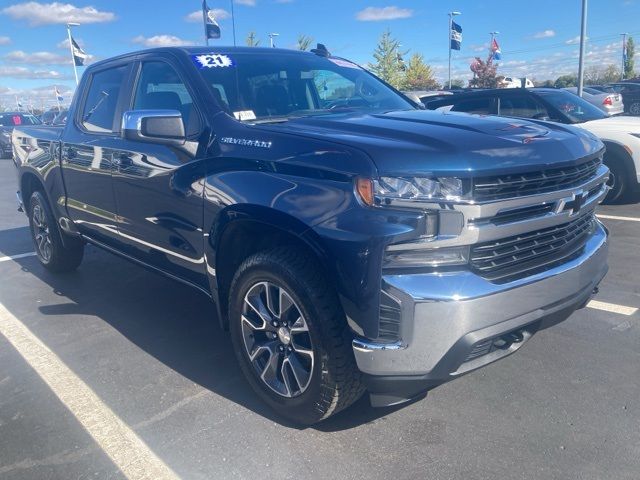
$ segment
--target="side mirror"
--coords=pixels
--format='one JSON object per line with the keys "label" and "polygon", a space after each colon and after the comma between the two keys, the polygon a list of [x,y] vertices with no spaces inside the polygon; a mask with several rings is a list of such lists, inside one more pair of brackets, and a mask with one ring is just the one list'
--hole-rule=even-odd
{"label": "side mirror", "polygon": [[176,146],[181,146],[185,144],[186,137],[184,124],[181,113],[176,110],[135,110],[123,112],[121,135],[123,139],[145,142]]}

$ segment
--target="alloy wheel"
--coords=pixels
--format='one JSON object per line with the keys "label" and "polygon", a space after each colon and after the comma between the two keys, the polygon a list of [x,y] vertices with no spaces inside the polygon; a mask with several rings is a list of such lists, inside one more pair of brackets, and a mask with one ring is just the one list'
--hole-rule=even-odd
{"label": "alloy wheel", "polygon": [[32,213],[33,231],[34,237],[38,253],[44,262],[49,262],[51,258],[53,245],[52,245],[50,229],[48,225],[45,212],[41,205],[35,204]]}
{"label": "alloy wheel", "polygon": [[250,288],[244,298],[241,319],[241,330],[247,355],[249,360],[262,382],[277,394],[287,398],[299,396],[306,390],[311,381],[314,364],[314,352],[308,325],[301,311],[289,293],[282,287],[270,282],[258,282]]}

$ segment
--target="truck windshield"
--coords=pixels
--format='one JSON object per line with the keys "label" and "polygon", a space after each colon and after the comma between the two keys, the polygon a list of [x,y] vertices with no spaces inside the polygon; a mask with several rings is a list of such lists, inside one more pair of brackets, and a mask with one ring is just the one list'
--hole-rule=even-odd
{"label": "truck windshield", "polygon": [[566,117],[570,123],[576,124],[599,119],[607,118],[607,115],[601,110],[575,94],[559,90],[557,91],[539,91],[535,93]]}
{"label": "truck windshield", "polygon": [[257,52],[226,54],[221,53],[192,55],[192,59],[210,87],[222,108],[241,121],[285,121],[290,117],[320,115],[352,110],[370,113],[385,111],[415,109],[413,105],[396,92],[360,67],[343,59],[319,56],[314,54]]}

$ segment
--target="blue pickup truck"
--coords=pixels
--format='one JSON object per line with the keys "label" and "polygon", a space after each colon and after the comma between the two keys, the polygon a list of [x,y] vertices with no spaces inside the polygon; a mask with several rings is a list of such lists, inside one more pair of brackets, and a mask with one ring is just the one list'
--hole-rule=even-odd
{"label": "blue pickup truck", "polygon": [[320,47],[310,52],[252,48],[162,48],[123,55],[89,66],[76,92],[65,127],[17,127],[12,134],[12,148],[18,176],[18,201],[28,217],[39,262],[52,272],[72,271],[80,265],[87,242],[201,290],[215,302],[221,327],[228,329],[241,369],[257,394],[283,417],[304,424],[316,423],[349,406],[367,391],[374,407],[398,404],[423,395],[427,390],[517,351],[536,331],[561,321],[588,302],[607,270],[607,232],[593,213],[607,192],[608,169],[602,164],[603,144],[588,132],[545,122],[426,111],[368,72]]}

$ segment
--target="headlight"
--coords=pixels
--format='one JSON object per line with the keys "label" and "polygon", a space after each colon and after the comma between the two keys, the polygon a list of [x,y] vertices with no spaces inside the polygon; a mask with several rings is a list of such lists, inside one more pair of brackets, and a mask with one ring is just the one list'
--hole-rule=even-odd
{"label": "headlight", "polygon": [[458,200],[468,198],[470,191],[470,181],[454,177],[382,177],[373,181],[373,194],[375,203],[380,205],[392,203],[393,200],[418,201]]}
{"label": "headlight", "polygon": [[428,249],[403,249],[401,245],[390,245],[385,252],[383,264],[384,268],[412,268],[462,265],[468,263],[469,253],[469,247],[451,247]]}

